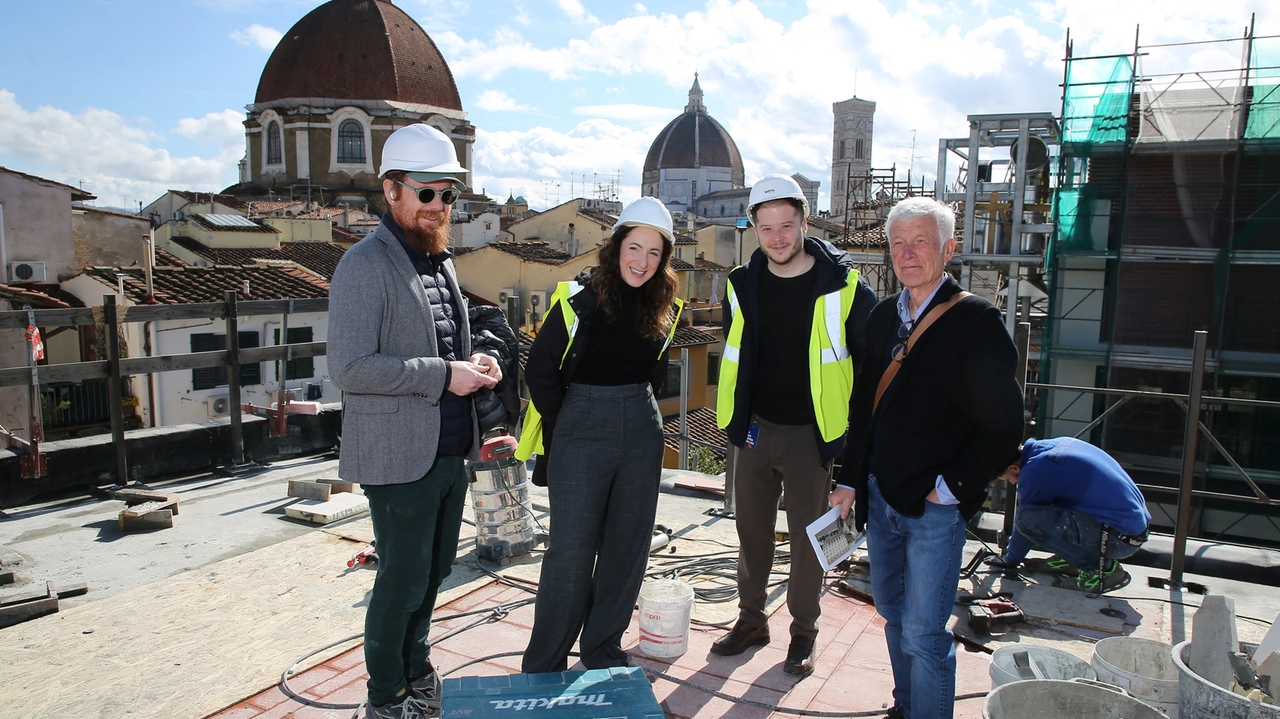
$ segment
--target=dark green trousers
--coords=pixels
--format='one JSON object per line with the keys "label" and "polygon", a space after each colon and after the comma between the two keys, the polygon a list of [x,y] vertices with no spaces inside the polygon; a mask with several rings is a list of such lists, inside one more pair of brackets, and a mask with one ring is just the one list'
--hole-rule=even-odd
{"label": "dark green trousers", "polygon": [[420,675],[430,653],[428,633],[439,586],[450,573],[457,550],[460,526],[467,487],[463,456],[441,456],[421,479],[405,484],[361,485],[369,501],[378,558],[377,573],[367,608],[365,626],[365,661],[370,678],[367,683],[369,702],[376,707],[402,698],[409,680]]}

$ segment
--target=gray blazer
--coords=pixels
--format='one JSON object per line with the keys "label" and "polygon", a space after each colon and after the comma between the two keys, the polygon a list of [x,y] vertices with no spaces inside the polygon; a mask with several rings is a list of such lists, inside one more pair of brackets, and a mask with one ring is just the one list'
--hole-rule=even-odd
{"label": "gray blazer", "polygon": [[[440,398],[446,390],[446,362],[438,356],[434,320],[422,282],[400,242],[381,224],[378,229],[352,247],[342,258],[331,281],[327,353],[331,381],[344,392],[339,477],[369,485],[408,483],[423,477],[435,461],[440,428]],[[459,299],[458,318],[461,347],[457,358],[465,360],[471,355],[470,332],[466,302],[459,287],[451,260],[443,265],[450,291]],[[473,460],[479,445],[479,434],[473,409]]]}

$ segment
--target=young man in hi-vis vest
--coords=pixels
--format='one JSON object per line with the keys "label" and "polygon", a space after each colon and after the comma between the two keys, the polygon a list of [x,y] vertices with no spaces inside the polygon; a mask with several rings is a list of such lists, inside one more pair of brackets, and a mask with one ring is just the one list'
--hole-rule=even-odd
{"label": "young man in hi-vis vest", "polygon": [[747,263],[730,271],[724,307],[725,349],[722,357],[717,404],[718,424],[737,448],[734,471],[734,508],[740,545],[738,574],[739,618],[731,631],[713,644],[712,653],[732,656],[770,641],[765,609],[768,580],[774,557],[775,524],[779,496],[783,491],[792,546],[787,605],[793,618],[785,673],[803,677],[812,672],[823,569],[805,538],[805,527],[827,511],[831,461],[842,452],[855,379],[863,357],[865,322],[877,300],[875,294],[860,276],[849,254],[820,239],[805,236],[809,206],[796,180],[783,175],[767,175],[751,189],[748,212],[760,245]]}

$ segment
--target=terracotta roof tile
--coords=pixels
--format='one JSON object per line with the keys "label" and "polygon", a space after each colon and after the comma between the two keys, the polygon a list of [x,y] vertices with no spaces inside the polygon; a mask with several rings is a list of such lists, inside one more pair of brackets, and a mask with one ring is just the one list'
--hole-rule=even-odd
{"label": "terracotta roof tile", "polygon": [[[724,460],[728,441],[726,432],[718,428],[714,409],[704,407],[687,411],[686,416],[690,438],[716,446],[710,449],[717,459]],[[663,426],[664,434],[674,435],[678,434],[680,426],[678,414],[663,418]],[[674,451],[679,452],[679,438],[669,435],[664,440],[665,445]],[[691,450],[698,445],[690,443]]]}
{"label": "terracotta roof tile", "polygon": [[676,348],[718,343],[719,339],[712,335],[692,327],[683,326],[678,326],[670,347]]}
{"label": "terracotta roof tile", "polygon": [[212,201],[230,208],[245,210],[249,208],[242,199],[232,195],[209,192],[204,192],[177,190],[169,190],[169,192],[181,197],[191,203],[199,204],[203,203],[206,204]]}
{"label": "terracotta roof tile", "polygon": [[[320,298],[328,296],[329,284],[309,271],[295,267],[157,267],[153,273],[153,284],[156,304],[178,304],[223,301],[225,290],[236,290],[241,300],[262,300]],[[117,286],[117,276],[123,276],[125,293],[132,302],[141,303],[146,302],[146,284],[143,271],[137,268],[90,267],[84,273],[112,287]],[[250,291],[248,295],[243,294],[244,285],[247,280]]]}
{"label": "terracotta roof tile", "polygon": [[[155,248],[155,267],[182,267],[187,265],[169,252],[161,248]],[[181,237],[173,237],[172,240],[185,240],[191,238]]]}
{"label": "terracotta roof tile", "polygon": [[522,242],[492,242],[487,245],[500,251],[517,256],[526,261],[552,265],[560,265],[574,257],[560,250],[552,249],[547,242],[536,242],[524,241]]}
{"label": "terracotta roof tile", "polygon": [[705,271],[728,271],[730,268],[725,267],[701,257],[696,258],[694,263],[695,269]]}
{"label": "terracotta roof tile", "polygon": [[82,302],[73,305],[66,301],[55,297],[43,290],[0,284],[0,298],[11,300],[19,309],[23,305],[29,305],[34,309],[69,308],[73,306],[83,306]]}
{"label": "terracotta roof tile", "polygon": [[186,249],[207,259],[211,264],[219,266],[250,266],[261,262],[286,262],[296,264],[311,270],[327,279],[332,278],[333,273],[346,250],[341,245],[331,242],[282,242],[280,248],[208,248],[191,237],[175,236],[171,240]]}

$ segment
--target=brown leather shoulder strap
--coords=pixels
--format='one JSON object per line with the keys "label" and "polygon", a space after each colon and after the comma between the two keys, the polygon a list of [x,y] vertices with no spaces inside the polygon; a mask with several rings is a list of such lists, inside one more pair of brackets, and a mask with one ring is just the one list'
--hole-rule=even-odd
{"label": "brown leather shoulder strap", "polygon": [[[961,300],[973,294],[962,290],[954,295],[946,302],[935,306],[921,321],[908,338],[903,356],[903,360],[911,350],[921,335],[938,319]],[[873,405],[873,416],[883,395],[901,367],[902,361],[895,357],[883,374],[878,384]]]}

